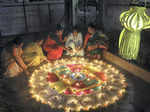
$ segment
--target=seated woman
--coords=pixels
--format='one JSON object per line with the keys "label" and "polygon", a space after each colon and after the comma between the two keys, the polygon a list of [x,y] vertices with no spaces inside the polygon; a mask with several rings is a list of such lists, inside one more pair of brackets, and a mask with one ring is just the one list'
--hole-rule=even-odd
{"label": "seated woman", "polygon": [[84,56],[84,49],[83,51],[82,46],[83,40],[81,32],[78,32],[78,28],[76,27],[74,27],[71,34],[69,35],[66,41],[65,46],[67,48],[67,52],[66,55],[75,56]]}
{"label": "seated woman", "polygon": [[108,39],[102,32],[98,31],[96,31],[96,26],[93,24],[89,24],[88,28],[88,32],[85,37],[84,43],[84,47],[86,51],[86,56],[90,58],[95,58],[100,59],[102,54],[102,50],[105,50],[103,49],[107,50],[108,48]]}
{"label": "seated woman", "polygon": [[22,50],[23,42],[21,38],[18,37],[16,38],[11,42],[8,45],[8,46],[3,49],[1,56],[2,60],[1,60],[3,65],[2,65],[4,69],[5,67],[5,71],[4,75],[7,77],[14,77],[19,75],[20,73],[25,72],[27,74],[29,74],[27,70],[27,66],[24,62],[22,58],[23,51]]}
{"label": "seated woman", "polygon": [[48,60],[55,60],[61,58],[61,57],[63,53],[63,48],[64,50],[63,44],[60,40],[60,37],[62,40],[63,30],[64,32],[63,27],[59,26],[57,26],[55,34],[51,33],[49,33],[48,37],[44,44],[43,48],[47,55]]}
{"label": "seated woman", "polygon": [[28,66],[38,66],[42,61],[46,60],[46,56],[45,58],[44,54],[42,50],[42,46],[43,40],[41,37],[35,37],[34,42],[33,42],[29,44],[23,49],[24,53],[23,54],[23,59],[25,63],[27,63]]}

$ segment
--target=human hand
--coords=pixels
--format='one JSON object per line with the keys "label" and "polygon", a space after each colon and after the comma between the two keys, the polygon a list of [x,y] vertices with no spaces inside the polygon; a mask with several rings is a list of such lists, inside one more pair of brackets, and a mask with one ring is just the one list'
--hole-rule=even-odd
{"label": "human hand", "polygon": [[65,51],[66,49],[64,45],[60,45],[60,47],[62,47]]}
{"label": "human hand", "polygon": [[74,51],[71,49],[67,50],[72,53]]}
{"label": "human hand", "polygon": [[27,70],[28,66],[29,65],[24,64],[22,67],[23,70]]}
{"label": "human hand", "polygon": [[99,45],[99,48],[102,48],[106,50],[109,49],[107,47],[103,45]]}
{"label": "human hand", "polygon": [[89,51],[93,48],[91,46],[88,46],[87,51]]}
{"label": "human hand", "polygon": [[64,37],[64,42],[66,42],[67,41],[67,37]]}
{"label": "human hand", "polygon": [[67,50],[69,49],[65,47],[62,49]]}
{"label": "human hand", "polygon": [[34,61],[33,61],[28,64],[26,69],[23,70],[25,70],[29,67],[31,67],[34,63]]}
{"label": "human hand", "polygon": [[23,72],[27,75],[31,75],[30,74],[28,70],[26,70]]}
{"label": "human hand", "polygon": [[81,50],[83,48],[79,47],[76,47],[76,50]]}
{"label": "human hand", "polygon": [[96,46],[98,45],[93,45],[95,46],[88,46],[88,49],[86,50],[90,51],[98,47]]}
{"label": "human hand", "polygon": [[73,49],[69,47],[68,49],[67,47],[67,51],[71,53],[73,52]]}

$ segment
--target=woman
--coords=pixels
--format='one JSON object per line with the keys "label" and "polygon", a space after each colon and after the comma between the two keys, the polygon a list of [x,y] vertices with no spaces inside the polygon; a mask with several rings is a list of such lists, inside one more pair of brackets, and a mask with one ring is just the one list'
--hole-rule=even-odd
{"label": "woman", "polygon": [[47,55],[48,60],[54,60],[58,59],[62,57],[63,51],[64,49],[63,44],[60,40],[60,37],[62,40],[63,31],[64,31],[62,27],[60,25],[58,28],[57,26],[56,32],[54,34],[52,33],[49,34],[47,39],[44,44],[43,48]]}
{"label": "woman", "polygon": [[100,59],[102,54],[102,50],[104,49],[107,50],[108,48],[107,40],[108,42],[108,40],[106,36],[101,32],[96,31],[96,26],[93,24],[89,24],[88,28],[88,32],[85,37],[84,43],[84,47],[86,51],[86,56],[90,58],[95,58]]}
{"label": "woman", "polygon": [[74,27],[71,34],[69,35],[66,41],[65,46],[67,48],[67,52],[66,55],[75,56],[84,56],[84,52],[82,48],[83,39],[82,36],[81,32],[79,32],[77,27]]}
{"label": "woman", "polygon": [[45,58],[44,54],[42,50],[42,47],[41,47],[43,43],[43,39],[40,37],[36,37],[34,41],[34,42],[31,43],[26,46],[23,50],[24,51],[23,55],[23,59],[25,63],[27,63],[28,66],[38,66],[42,61],[46,60],[46,56]]}
{"label": "woman", "polygon": [[27,70],[27,66],[24,62],[22,58],[23,51],[22,50],[23,42],[21,38],[18,37],[16,38],[11,42],[9,43],[7,47],[3,49],[1,56],[3,65],[2,65],[5,69],[5,73],[3,74],[7,77],[14,77],[19,75],[20,73],[25,72],[27,74],[29,74]]}

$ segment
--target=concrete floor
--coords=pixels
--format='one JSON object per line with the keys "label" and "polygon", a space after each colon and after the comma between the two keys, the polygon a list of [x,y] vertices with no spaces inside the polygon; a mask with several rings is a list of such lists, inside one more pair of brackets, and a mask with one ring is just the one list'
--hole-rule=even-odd
{"label": "concrete floor", "polygon": [[125,72],[126,76],[126,77],[132,85],[133,89],[133,97],[132,101],[133,100],[132,104],[133,104],[135,111],[133,112],[150,112],[150,109],[149,111],[145,111],[149,108],[150,104],[150,84],[146,82],[145,81],[140,79],[129,73]]}

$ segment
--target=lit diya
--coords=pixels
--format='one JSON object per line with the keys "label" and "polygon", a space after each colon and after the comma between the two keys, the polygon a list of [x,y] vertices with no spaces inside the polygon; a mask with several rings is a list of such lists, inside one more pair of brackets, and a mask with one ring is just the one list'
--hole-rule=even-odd
{"label": "lit diya", "polygon": [[32,95],[32,97],[36,99],[37,101],[41,101],[43,103],[48,104],[53,108],[62,108],[67,112],[72,111],[76,111],[94,109],[100,107],[106,107],[109,105],[114,103],[120,99],[124,94],[126,90],[127,85],[126,82],[124,75],[111,65],[106,63],[106,62],[99,60],[93,60],[91,61],[87,59],[78,57],[75,57],[71,58],[66,58],[58,60],[52,63],[48,63],[46,64],[41,66],[40,69],[34,71],[31,77],[29,82],[30,84],[30,91]]}

